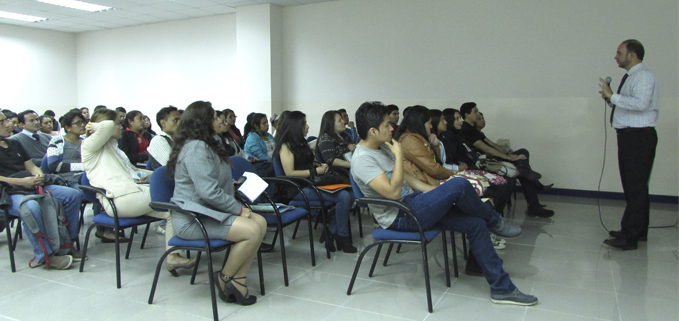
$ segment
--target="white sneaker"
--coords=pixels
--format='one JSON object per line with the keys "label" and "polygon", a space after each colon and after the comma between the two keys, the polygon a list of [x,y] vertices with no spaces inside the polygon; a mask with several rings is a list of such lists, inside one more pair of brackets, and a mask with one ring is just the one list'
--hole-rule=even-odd
{"label": "white sneaker", "polygon": [[494,249],[499,250],[501,250],[506,248],[506,246],[503,241],[504,241],[503,239],[499,238],[494,235],[491,234],[491,241],[493,244]]}
{"label": "white sneaker", "polygon": [[160,226],[162,225],[157,225],[156,230],[157,233],[160,234],[165,235],[166,233],[165,229]]}

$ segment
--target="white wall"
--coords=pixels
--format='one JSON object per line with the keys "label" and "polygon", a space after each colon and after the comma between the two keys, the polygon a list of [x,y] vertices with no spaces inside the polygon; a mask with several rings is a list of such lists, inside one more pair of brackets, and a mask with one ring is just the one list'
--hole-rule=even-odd
{"label": "white wall", "polygon": [[75,61],[76,57],[74,34],[23,27],[5,24],[0,24],[0,108],[6,108],[18,112],[28,109],[33,109],[41,115],[46,109],[52,109],[58,114],[62,114],[77,106]]}
{"label": "white wall", "polygon": [[[543,174],[545,182],[553,182],[560,188],[596,190],[603,156],[604,132],[604,106],[598,95],[598,77],[612,76],[615,88],[625,71],[618,68],[613,58],[620,42],[629,38],[638,38],[647,49],[645,64],[655,72],[661,88],[658,150],[651,185],[651,194],[679,196],[678,155],[678,112],[678,5],[676,0],[641,2],[632,0],[614,1],[527,1],[345,0],[287,8],[283,10],[284,108],[304,110],[311,128],[310,133],[317,133],[323,111],[345,108],[352,114],[364,100],[379,100],[404,107],[415,104],[441,109],[450,107],[457,108],[466,101],[476,101],[488,122],[486,133],[491,139],[511,138],[513,147],[525,147],[530,149],[534,168]],[[615,132],[608,128],[608,153],[602,191],[621,191],[617,167]]]}
{"label": "white wall", "polygon": [[[80,105],[93,107],[100,104],[113,108],[122,106],[129,110],[137,109],[148,115],[154,120],[157,110],[170,104],[183,109],[195,100],[210,100],[216,109],[234,108],[237,90],[236,67],[236,23],[234,14],[209,17],[77,34],[78,101]],[[245,121],[246,110],[236,111],[240,120]]]}

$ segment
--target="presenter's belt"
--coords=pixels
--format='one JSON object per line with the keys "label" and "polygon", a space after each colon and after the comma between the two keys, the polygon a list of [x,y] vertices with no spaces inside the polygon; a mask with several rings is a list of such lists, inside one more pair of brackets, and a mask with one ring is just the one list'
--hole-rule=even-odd
{"label": "presenter's belt", "polygon": [[626,134],[631,133],[644,131],[651,130],[655,130],[655,127],[628,127],[624,128],[616,128],[616,133],[619,134]]}

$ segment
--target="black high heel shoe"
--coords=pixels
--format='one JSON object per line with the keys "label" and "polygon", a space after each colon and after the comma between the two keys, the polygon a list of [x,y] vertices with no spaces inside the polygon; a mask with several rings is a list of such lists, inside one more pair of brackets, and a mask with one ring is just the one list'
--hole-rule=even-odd
{"label": "black high heel shoe", "polygon": [[229,302],[235,302],[241,305],[245,306],[254,304],[257,300],[257,297],[253,295],[248,295],[249,291],[244,295],[232,284],[235,283],[241,286],[246,288],[247,292],[247,286],[235,280],[244,279],[247,277],[240,277],[236,278],[231,276],[225,286],[225,294],[228,295],[227,300],[233,299],[233,301],[226,301]]}
{"label": "black high heel shoe", "polygon": [[346,253],[355,253],[357,252],[357,248],[352,245],[350,241],[350,237],[348,236],[344,236],[335,235],[335,239],[337,243],[337,249],[342,251]]}
{"label": "black high heel shoe", "polygon": [[[218,271],[214,273],[214,278],[216,279],[215,286],[217,287],[217,291],[220,299],[225,302],[229,303],[236,302],[229,294],[226,290],[226,286],[227,285],[231,278],[221,273],[221,271]],[[222,280],[225,284],[225,289],[222,289],[220,285],[219,280]]]}
{"label": "black high heel shoe", "polygon": [[[325,245],[326,249],[330,252],[336,252],[335,241],[335,235],[334,235],[328,231],[325,235]],[[325,229],[324,232],[325,234]]]}

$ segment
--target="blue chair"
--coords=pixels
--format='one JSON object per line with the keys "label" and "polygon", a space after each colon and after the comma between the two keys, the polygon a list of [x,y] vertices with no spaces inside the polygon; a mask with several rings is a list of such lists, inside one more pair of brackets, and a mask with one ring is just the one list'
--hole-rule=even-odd
{"label": "blue chair", "polygon": [[[416,244],[421,246],[428,310],[431,314],[433,311],[431,293],[427,250],[426,245],[428,244],[440,234],[442,236],[446,283],[447,288],[451,286],[448,258],[446,234],[442,229],[436,228],[427,231],[423,230],[410,208],[397,201],[379,198],[373,198],[361,197],[356,200],[358,205],[366,205],[371,204],[388,206],[398,208],[400,211],[413,218],[419,230],[418,232],[402,232],[385,229],[381,227],[376,228],[372,234],[374,242],[366,247],[360,254],[357,262],[346,295],[350,295],[362,261],[366,253],[371,249],[377,245],[377,249],[369,273],[369,277],[372,277],[383,244],[390,243],[383,265],[386,266],[393,244]],[[352,177],[352,185],[355,184]]]}
{"label": "blue chair", "polygon": [[150,159],[149,159],[146,164],[145,167],[146,170],[152,170],[150,171],[154,170],[152,168],[152,163]]}
{"label": "blue chair", "polygon": [[[190,283],[194,284],[195,278],[202,252],[205,251],[208,259],[208,275],[214,321],[219,320],[215,289],[215,283],[212,259],[212,253],[227,250],[224,261],[225,262],[228,256],[228,251],[234,243],[223,239],[210,239],[208,236],[199,214],[183,210],[178,206],[170,201],[174,190],[174,180],[167,175],[166,167],[163,166],[156,169],[150,179],[151,207],[159,211],[176,211],[189,215],[199,226],[203,235],[203,240],[188,240],[182,239],[177,236],[173,236],[168,243],[172,247],[166,251],[159,260],[156,269],[149,298],[148,303],[152,304],[161,268],[167,256],[171,253],[178,250],[192,250],[198,252],[196,263]],[[261,294],[265,295],[261,251],[257,251],[258,260],[260,287]],[[175,277],[179,274],[173,274]]]}
{"label": "blue chair", "polygon": [[[301,187],[292,181],[281,178],[277,178],[263,177],[262,179],[271,184],[281,184],[298,190],[304,196],[304,201],[299,201],[295,204],[302,204],[300,205],[292,205],[291,201],[289,205],[296,207],[295,209],[281,213],[279,211],[275,204],[267,194],[263,193],[261,197],[274,208],[274,214],[262,214],[266,221],[268,227],[275,227],[276,231],[270,248],[272,249],[275,245],[277,236],[280,242],[282,265],[283,265],[284,281],[285,286],[289,285],[286,254],[285,250],[284,227],[288,226],[294,223],[298,226],[302,219],[307,219],[308,226],[310,251],[312,266],[315,266],[315,254],[313,240],[313,231],[310,214],[310,207],[309,202],[302,192]],[[229,158],[233,164],[232,172],[235,180],[240,178],[244,172],[249,172],[256,173],[254,167],[246,159],[237,156],[233,156]]]}
{"label": "blue chair", "polygon": [[309,136],[306,138],[307,142],[310,142],[317,139],[317,137],[315,136]]}
{"label": "blue chair", "polygon": [[40,168],[43,172],[43,173],[48,174],[46,173],[51,173],[49,169],[49,165],[47,155],[45,155],[42,159],[41,161]]}
{"label": "blue chair", "polygon": [[[283,178],[291,181],[297,184],[301,187],[312,187],[315,193],[317,194],[319,201],[308,201],[305,195],[304,196],[305,201],[301,201],[291,200],[289,203],[290,206],[301,207],[305,205],[307,201],[311,209],[316,209],[320,210],[319,215],[324,227],[324,233],[328,233],[326,220],[325,220],[328,210],[336,205],[335,203],[330,201],[326,202],[322,201],[322,196],[320,191],[306,178],[290,176],[286,176],[280,160],[274,156],[273,161],[275,174],[279,178]],[[331,257],[330,252],[326,249],[326,253],[328,260]],[[293,233],[293,239],[297,234]],[[304,195],[301,191],[300,194]]]}
{"label": "blue chair", "polygon": [[[90,234],[93,229],[98,226],[113,228],[115,236],[115,242],[116,274],[117,288],[121,288],[120,254],[119,231],[130,228],[134,230],[137,226],[146,225],[146,227],[141,244],[140,248],[143,249],[150,226],[151,222],[161,221],[162,219],[146,216],[142,216],[130,218],[119,218],[116,207],[112,199],[108,198],[104,189],[91,186],[85,172],[81,178],[81,183],[80,187],[83,193],[83,199],[90,201],[97,201],[96,194],[102,195],[104,199],[108,202],[113,212],[113,218],[105,212],[97,214],[93,217],[93,224],[87,229],[82,255],[86,258]],[[132,231],[125,255],[125,259],[129,259],[129,255],[133,241],[134,235]],[[79,272],[84,272],[85,260],[81,260]]]}

